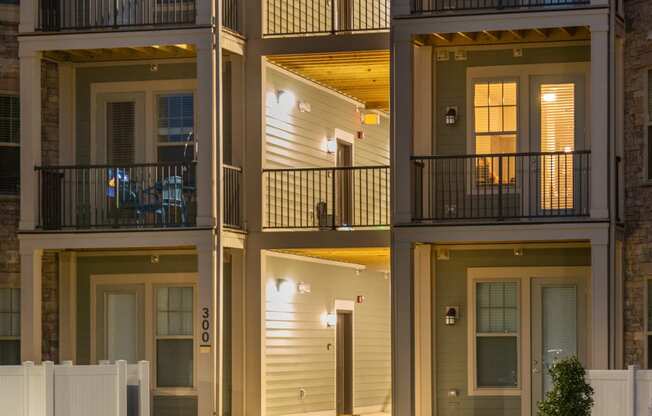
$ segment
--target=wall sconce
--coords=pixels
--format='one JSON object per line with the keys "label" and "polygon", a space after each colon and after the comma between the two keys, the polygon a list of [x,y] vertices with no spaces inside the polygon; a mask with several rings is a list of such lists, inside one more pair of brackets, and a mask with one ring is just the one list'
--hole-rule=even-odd
{"label": "wall sconce", "polygon": [[327,141],[326,146],[326,150],[328,154],[335,154],[337,150],[337,140],[334,138],[328,138]]}
{"label": "wall sconce", "polygon": [[445,319],[445,323],[447,326],[451,326],[456,324],[456,323],[459,318],[458,314],[458,310],[459,308],[455,306],[447,306],[446,308]]}
{"label": "wall sconce", "polygon": [[292,110],[296,104],[296,99],[295,95],[291,91],[283,90],[276,90],[276,97],[277,103],[279,107],[286,111]]}
{"label": "wall sconce", "polygon": [[524,255],[524,249],[521,247],[516,247],[518,248],[514,248],[514,256],[520,257]]}
{"label": "wall sconce", "polygon": [[445,124],[448,126],[454,126],[456,123],[458,118],[458,114],[457,107],[447,107],[446,113],[445,116]]}
{"label": "wall sconce", "polygon": [[296,290],[296,286],[290,281],[286,279],[277,279],[276,282],[276,286],[277,292],[281,295],[286,296],[290,296],[294,294]]}
{"label": "wall sconce", "polygon": [[326,321],[326,326],[330,328],[335,327],[337,323],[337,315],[334,313],[328,313],[326,316],[325,323]]}
{"label": "wall sconce", "polygon": [[361,116],[361,120],[362,124],[367,125],[380,125],[380,115],[376,113],[362,113]]}
{"label": "wall sconce", "polygon": [[159,255],[155,254],[150,256],[150,263],[153,264],[159,264],[160,260],[160,259]]}

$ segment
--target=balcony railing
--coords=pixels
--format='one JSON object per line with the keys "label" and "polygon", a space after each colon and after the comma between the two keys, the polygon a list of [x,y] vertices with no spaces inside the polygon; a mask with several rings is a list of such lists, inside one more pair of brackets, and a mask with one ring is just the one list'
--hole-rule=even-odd
{"label": "balcony railing", "polygon": [[565,7],[591,4],[589,0],[413,0],[412,9],[414,13],[435,13],[477,11],[483,11],[507,9],[535,9]]}
{"label": "balcony railing", "polygon": [[37,168],[39,204],[38,227],[45,230],[68,229],[165,227],[180,227],[195,225],[196,208],[195,167],[191,163],[152,163],[150,164],[71,166],[50,166]]}
{"label": "balcony railing", "polygon": [[302,35],[332,34],[343,32],[355,32],[388,30],[390,26],[390,0],[266,0],[265,28],[264,33],[269,36]]}
{"label": "balcony railing", "polygon": [[262,184],[265,193],[263,219],[264,229],[340,229],[386,227],[390,222],[390,168],[385,166],[361,167],[311,168],[295,169],[267,169],[263,171]]}
{"label": "balcony railing", "polygon": [[572,217],[584,217],[589,215],[590,151],[575,151],[571,152],[444,156],[416,156],[412,158],[414,184],[413,219],[418,222],[453,220],[536,219]]}
{"label": "balcony railing", "polygon": [[229,228],[242,229],[242,199],[242,168],[226,165],[225,164],[223,173],[224,191],[224,226]]}
{"label": "balcony railing", "polygon": [[195,22],[196,10],[195,0],[86,0],[82,1],[74,0],[39,0],[37,30],[44,31],[76,30],[166,25],[191,24]]}

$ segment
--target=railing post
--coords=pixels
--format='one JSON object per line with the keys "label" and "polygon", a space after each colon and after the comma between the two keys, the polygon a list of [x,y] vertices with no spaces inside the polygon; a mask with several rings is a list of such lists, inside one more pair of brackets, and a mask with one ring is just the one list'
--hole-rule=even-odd
{"label": "railing post", "polygon": [[333,206],[332,211],[333,214],[332,219],[332,229],[336,231],[337,225],[336,227],[337,208],[336,185],[336,180],[337,170],[333,168],[331,171],[332,171],[332,182],[331,186]]}
{"label": "railing post", "polygon": [[636,416],[637,412],[637,399],[636,395],[637,383],[636,379],[637,373],[637,365],[631,365],[628,367],[627,378],[627,385],[626,389],[627,393],[627,397],[625,407],[625,416]]}
{"label": "railing post", "polygon": [[502,161],[503,156],[499,156],[498,159],[499,164],[498,169],[498,177],[499,175],[498,182],[498,219],[503,219],[503,165]]}
{"label": "railing post", "polygon": [[127,416],[127,362],[123,360],[118,360],[115,364],[117,368],[116,384],[117,400],[117,416]]}
{"label": "railing post", "polygon": [[43,361],[44,375],[44,386],[45,412],[44,416],[54,416],[54,403],[55,405],[54,392],[55,388],[54,383],[54,365],[52,361]]}
{"label": "railing post", "polygon": [[138,365],[139,383],[139,416],[146,416],[150,414],[150,393],[149,370],[149,361],[139,361]]}
{"label": "railing post", "polygon": [[32,402],[32,399],[30,395],[30,379],[32,371],[34,366],[34,362],[30,361],[26,361],[22,363],[23,375],[23,416],[30,416],[30,406]]}

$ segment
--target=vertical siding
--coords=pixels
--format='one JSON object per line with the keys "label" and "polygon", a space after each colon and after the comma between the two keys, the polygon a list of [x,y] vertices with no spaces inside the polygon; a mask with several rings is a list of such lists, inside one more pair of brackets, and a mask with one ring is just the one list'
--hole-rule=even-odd
{"label": "vertical siding", "polygon": [[[264,167],[269,169],[292,168],[328,168],[336,166],[335,155],[326,153],[327,138],[333,137],[336,128],[354,135],[361,130],[364,134],[364,139],[354,139],[353,150],[353,166],[376,166],[389,164],[389,119],[381,116],[381,123],[377,126],[362,125],[356,104],[340,96],[307,83],[295,79],[271,67],[267,70],[266,138],[265,142]],[[315,207],[319,201],[326,201],[331,208],[333,178],[325,173],[304,172],[282,177],[267,177],[263,182],[263,189],[272,199],[274,206],[269,213],[268,207],[264,206],[264,219],[268,226],[275,222],[293,225],[316,226]],[[373,175],[369,172],[355,173],[353,178],[354,208],[354,218],[358,221],[375,218],[377,224],[382,219],[388,219],[389,195],[389,172]],[[290,109],[282,108],[275,101],[275,93],[279,90],[292,92],[298,101],[310,103],[311,112],[300,112],[297,105]]]}
{"label": "vertical siding", "polygon": [[[273,257],[268,257],[267,262],[267,295],[265,313],[265,371],[266,408],[268,416],[285,415],[316,412],[335,412],[336,346],[335,329],[326,327],[323,321],[324,314],[333,311],[335,299],[355,301],[356,295],[365,295],[365,303],[355,305],[354,316],[354,405],[356,413],[372,410],[378,412],[390,410],[391,379],[390,370],[390,330],[389,283],[380,272],[362,271],[358,277],[351,268],[347,268]],[[275,281],[280,278],[311,284],[311,294],[280,295],[276,290]],[[305,391],[304,399],[299,398],[302,387]]]}
{"label": "vertical siding", "polygon": [[[525,249],[524,256],[514,256],[513,250],[458,250],[450,252],[450,260],[436,260],[436,254],[432,256],[436,271],[435,294],[432,320],[437,336],[435,340],[437,354],[433,358],[436,363],[436,376],[437,384],[434,388],[433,395],[439,416],[517,416],[521,414],[520,397],[491,397],[469,396],[467,390],[467,350],[471,341],[467,339],[467,329],[468,321],[466,317],[467,293],[467,267],[517,267],[540,266],[590,266],[590,250],[581,248],[568,248],[566,249]],[[461,307],[461,318],[455,326],[445,326],[443,318],[446,305],[456,305]],[[459,397],[449,397],[447,392],[452,389],[459,390]]]}

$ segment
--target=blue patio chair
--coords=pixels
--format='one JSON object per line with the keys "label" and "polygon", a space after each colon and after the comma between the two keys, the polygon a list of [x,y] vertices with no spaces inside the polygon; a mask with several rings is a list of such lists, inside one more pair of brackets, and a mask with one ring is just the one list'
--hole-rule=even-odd
{"label": "blue patio chair", "polygon": [[186,224],[186,206],[183,194],[183,178],[179,176],[171,176],[164,179],[161,183],[161,197],[160,206],[156,212],[160,217],[162,223],[166,223],[171,209],[173,212],[180,209],[181,217],[181,224]]}

